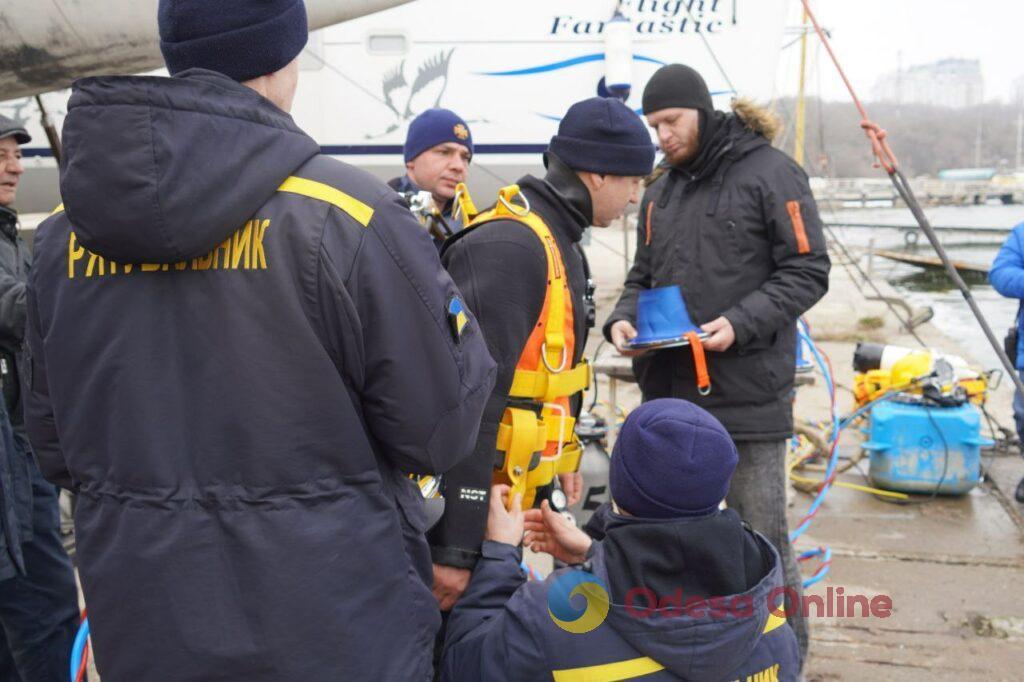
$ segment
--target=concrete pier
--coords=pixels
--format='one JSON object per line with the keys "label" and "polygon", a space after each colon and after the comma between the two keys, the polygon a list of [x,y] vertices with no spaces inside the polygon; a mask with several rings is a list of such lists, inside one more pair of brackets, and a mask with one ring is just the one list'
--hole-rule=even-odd
{"label": "concrete pier", "polygon": [[[796,543],[800,551],[828,544],[833,551],[830,575],[807,592],[824,597],[842,587],[845,595],[887,595],[894,605],[888,618],[821,616],[811,609],[811,649],[805,672],[808,680],[1018,680],[1024,665],[1024,518],[1012,494],[1024,471],[1024,460],[1015,452],[984,457],[987,480],[968,495],[900,505],[855,490],[833,488],[806,534]],[[838,261],[840,254],[834,251],[830,292],[808,315],[814,338],[833,363],[841,412],[848,413],[853,403],[852,353],[858,339],[912,346],[918,344],[903,331],[883,302],[868,300]],[[607,318],[623,281],[622,234],[618,229],[594,230],[586,250],[598,282],[599,325]],[[829,414],[827,393],[820,376],[814,385],[799,388],[795,408],[797,419],[826,420]],[[1011,383],[1006,380],[990,394],[988,409],[1000,424],[1012,428]],[[971,359],[971,351],[926,324],[916,329],[927,345]],[[813,497],[789,488],[789,514],[791,529],[803,519]],[[636,385],[618,381],[615,400],[628,411],[640,402]],[[859,434],[848,430],[841,439],[841,454],[854,455],[859,448]],[[854,467],[839,479],[865,486],[865,476]],[[598,389],[602,400],[609,398],[608,379],[601,378]],[[596,329],[587,350],[591,355],[601,339]],[[876,282],[886,296],[898,295],[884,282]],[[805,575],[811,575],[817,565],[813,559],[805,564]],[[614,349],[604,343],[599,355],[614,354]],[[867,459],[859,465],[866,474]]]}

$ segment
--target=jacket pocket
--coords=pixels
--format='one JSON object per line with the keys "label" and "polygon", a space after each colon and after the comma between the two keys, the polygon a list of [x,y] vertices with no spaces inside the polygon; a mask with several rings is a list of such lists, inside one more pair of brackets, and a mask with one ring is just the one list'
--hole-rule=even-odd
{"label": "jacket pocket", "polygon": [[391,486],[394,491],[395,501],[402,517],[402,522],[417,534],[423,534],[427,529],[427,518],[424,500],[419,488],[414,481],[403,474],[395,472]]}
{"label": "jacket pocket", "polygon": [[739,263],[742,256],[740,245],[740,238],[737,223],[730,216],[720,221],[721,232],[724,233],[728,253],[734,263]]}

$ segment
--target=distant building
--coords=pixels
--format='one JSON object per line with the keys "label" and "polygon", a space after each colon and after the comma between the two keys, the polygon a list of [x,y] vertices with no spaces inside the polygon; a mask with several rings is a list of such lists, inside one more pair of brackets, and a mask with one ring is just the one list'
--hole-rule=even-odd
{"label": "distant building", "polygon": [[903,104],[924,104],[956,108],[970,107],[983,103],[983,82],[979,60],[945,59],[934,63],[915,66],[886,74],[877,81],[873,90],[873,100]]}
{"label": "distant building", "polygon": [[1011,103],[1017,105],[1024,105],[1024,74],[1014,79],[1012,86],[1012,98]]}

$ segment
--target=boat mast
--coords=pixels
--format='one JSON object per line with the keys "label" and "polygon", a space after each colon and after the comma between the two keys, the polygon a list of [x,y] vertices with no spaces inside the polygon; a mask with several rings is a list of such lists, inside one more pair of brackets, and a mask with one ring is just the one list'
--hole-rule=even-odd
{"label": "boat mast", "polygon": [[802,11],[801,38],[801,50],[798,93],[797,102],[795,129],[794,159],[803,168],[805,153],[806,106],[805,95],[807,48],[808,17],[806,9]]}
{"label": "boat mast", "polygon": [[1022,170],[1022,146],[1024,146],[1024,106],[1018,110],[1017,125],[1017,139],[1015,165],[1014,171],[1018,172]]}

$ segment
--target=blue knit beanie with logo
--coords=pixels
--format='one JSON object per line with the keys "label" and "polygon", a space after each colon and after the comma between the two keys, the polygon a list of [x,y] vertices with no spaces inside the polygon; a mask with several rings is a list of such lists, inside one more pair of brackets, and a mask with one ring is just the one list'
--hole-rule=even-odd
{"label": "blue knit beanie with logo", "polygon": [[738,452],[732,439],[718,420],[701,408],[687,401],[669,398],[654,400],[643,404],[631,413],[623,425],[613,451],[609,481],[611,496],[620,509],[636,517],[656,519],[697,516],[713,513],[728,492],[730,481],[738,461]]}
{"label": "blue knit beanie with logo", "polygon": [[471,157],[474,150],[471,131],[464,120],[459,116],[450,110],[441,108],[433,108],[425,111],[417,116],[411,123],[409,127],[403,151],[405,163],[411,161],[428,149],[447,142],[454,142],[467,147]]}
{"label": "blue knit beanie with logo", "polygon": [[240,82],[276,72],[291,62],[304,49],[308,36],[308,24],[304,2],[299,0],[159,0],[158,21],[161,52],[171,75],[196,67],[216,71]]}
{"label": "blue knit beanie with logo", "polygon": [[548,150],[574,170],[621,176],[647,176],[652,170],[655,157],[655,147],[646,126],[639,116],[619,100],[612,98],[594,97],[572,105],[560,122],[557,134],[551,139]]}

